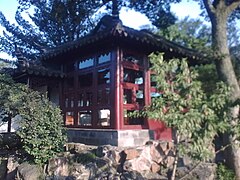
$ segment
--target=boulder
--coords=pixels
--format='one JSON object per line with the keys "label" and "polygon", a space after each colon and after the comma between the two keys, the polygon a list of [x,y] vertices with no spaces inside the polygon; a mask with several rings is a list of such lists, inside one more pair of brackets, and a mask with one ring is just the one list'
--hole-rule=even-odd
{"label": "boulder", "polygon": [[35,180],[44,179],[44,175],[42,170],[39,166],[35,165],[33,165],[29,164],[25,162],[21,164],[20,164],[17,169],[17,174],[18,178],[19,178],[23,180]]}
{"label": "boulder", "polygon": [[68,176],[69,174],[69,162],[67,157],[58,157],[50,159],[48,164],[48,168],[47,170],[49,175],[60,176]]}
{"label": "boulder", "polygon": [[138,157],[140,158],[136,158],[131,160],[125,161],[124,166],[123,164],[123,169],[126,171],[136,171],[140,173],[144,171],[151,171],[151,163],[148,159],[143,157]]}
{"label": "boulder", "polygon": [[154,163],[155,162],[159,164],[164,158],[165,156],[165,153],[162,149],[160,145],[156,145],[154,144],[150,146],[150,151],[151,159]]}
{"label": "boulder", "polygon": [[144,179],[153,180],[168,180],[168,178],[159,174],[160,173],[155,173],[147,171],[145,172],[143,172],[141,173],[142,177],[146,178]]}
{"label": "boulder", "polygon": [[84,145],[86,144],[79,143],[75,143],[71,142],[73,143],[68,143],[65,145],[66,151],[68,151],[74,154],[75,153],[81,153],[87,151],[89,151],[96,148],[96,146]]}
{"label": "boulder", "polygon": [[5,179],[7,171],[7,159],[1,158],[0,159],[0,179]]}
{"label": "boulder", "polygon": [[70,172],[71,176],[75,177],[75,180],[88,180],[90,177],[90,173],[89,169],[86,168],[86,166],[78,163],[73,163],[70,169]]}
{"label": "boulder", "polygon": [[140,151],[139,150],[135,148],[130,148],[132,149],[127,149],[122,152],[126,154],[126,160],[131,160],[140,156]]}
{"label": "boulder", "polygon": [[148,180],[142,176],[139,172],[135,171],[127,171],[123,173],[122,172],[121,179],[128,180],[134,180],[132,179],[141,180]]}
{"label": "boulder", "polygon": [[158,173],[160,170],[161,169],[159,164],[153,162],[151,165],[151,172],[156,173]]}
{"label": "boulder", "polygon": [[[176,176],[179,178],[183,177],[184,175],[189,174],[183,179],[190,180],[194,179],[203,180],[215,180],[216,178],[216,169],[217,165],[214,163],[202,163],[199,165],[192,171],[193,165],[186,167],[178,167],[176,172]],[[190,171],[192,172],[190,173],[189,173]]]}
{"label": "boulder", "polygon": [[163,166],[168,168],[173,166],[175,159],[175,153],[173,151],[169,151],[169,152],[165,157],[161,163]]}
{"label": "boulder", "polygon": [[[58,155],[58,157],[50,159],[47,170],[49,176],[45,178],[47,180],[69,180],[73,179],[78,180],[112,179],[114,180],[129,179],[158,179],[166,180],[171,173],[175,158],[175,148],[173,142],[149,141],[146,145],[142,146],[128,148],[116,147],[108,145],[96,147],[88,146],[78,143],[70,143],[65,147],[71,152],[65,152]],[[14,161],[14,157],[10,157],[7,163],[8,173],[13,175],[6,180],[15,179],[16,166],[17,168],[17,176],[23,180],[43,179],[43,174],[41,170],[38,166],[23,163],[17,167],[19,165]],[[188,179],[213,180],[215,177],[215,166],[209,163],[209,164],[202,165],[192,171]],[[179,165],[184,165],[177,168],[177,177],[182,177],[192,169],[190,168],[195,166],[193,161],[187,157],[179,158]]]}
{"label": "boulder", "polygon": [[15,178],[17,174],[17,168],[19,165],[18,161],[17,160],[14,155],[12,155],[8,157],[7,166],[7,173],[6,180],[10,180],[15,179]]}

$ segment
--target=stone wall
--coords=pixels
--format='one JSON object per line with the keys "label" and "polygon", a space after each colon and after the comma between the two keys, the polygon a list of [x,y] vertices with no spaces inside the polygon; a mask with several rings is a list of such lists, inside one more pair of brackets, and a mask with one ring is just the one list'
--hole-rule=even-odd
{"label": "stone wall", "polygon": [[106,129],[102,130],[98,129],[86,129],[68,128],[67,132],[68,136],[68,140],[69,142],[82,143],[89,145],[97,145],[95,146],[103,145],[107,145],[107,144],[115,146],[126,147],[139,146],[144,145],[147,141],[155,139],[154,138],[154,132],[151,130],[110,130]]}

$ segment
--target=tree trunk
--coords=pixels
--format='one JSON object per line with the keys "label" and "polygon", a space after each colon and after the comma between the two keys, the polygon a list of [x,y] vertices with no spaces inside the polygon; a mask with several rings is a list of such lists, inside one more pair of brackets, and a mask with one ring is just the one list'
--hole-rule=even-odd
{"label": "tree trunk", "polygon": [[[211,21],[212,25],[212,31],[213,49],[216,54],[218,58],[215,60],[216,64],[216,66],[219,78],[225,82],[230,86],[232,87],[231,96],[231,101],[234,102],[240,97],[240,90],[236,75],[234,70],[230,56],[227,40],[227,22],[228,14],[223,9],[219,8],[220,9],[216,9],[215,8],[216,12],[210,16]],[[236,146],[239,142],[236,142],[234,134],[227,134],[226,139],[227,143],[231,143],[232,145],[228,152],[226,157],[225,158],[231,163],[228,163],[234,170],[236,174],[237,179],[240,180],[240,148]],[[237,106],[230,109],[231,113],[232,121],[231,119],[231,124],[235,124],[238,123],[239,107],[240,106]],[[237,123],[236,121],[237,118]]]}

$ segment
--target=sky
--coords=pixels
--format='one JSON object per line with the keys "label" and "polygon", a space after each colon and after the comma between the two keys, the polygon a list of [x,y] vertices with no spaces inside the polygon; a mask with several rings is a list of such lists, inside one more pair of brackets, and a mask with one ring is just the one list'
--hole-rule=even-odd
{"label": "sky", "polygon": [[[189,16],[193,18],[198,18],[200,13],[200,11],[198,3],[194,1],[188,0],[184,0],[179,4],[173,4],[171,8],[174,13],[181,19],[187,16]],[[143,25],[149,24],[147,17],[139,13],[135,12],[131,10],[122,9],[120,15],[121,20],[123,21],[124,25],[129,26],[134,28],[138,28]],[[14,20],[14,16],[17,6],[16,0],[0,0],[0,11],[2,11],[7,18],[8,19],[13,21]]]}
{"label": "sky", "polygon": [[[192,18],[200,18],[199,14],[200,14],[201,11],[197,2],[190,0],[183,0],[182,3],[171,5],[171,9],[179,19],[183,19],[184,17],[189,16]],[[137,29],[139,29],[141,26],[146,25],[150,23],[146,16],[132,10],[122,9],[120,12],[120,18],[122,21],[124,25]],[[17,6],[16,0],[0,0],[0,11],[2,11],[6,18],[12,23],[14,23],[14,19],[15,13]],[[7,58],[7,55],[1,52],[0,53],[0,58]],[[0,34],[2,34],[3,28],[0,27]]]}

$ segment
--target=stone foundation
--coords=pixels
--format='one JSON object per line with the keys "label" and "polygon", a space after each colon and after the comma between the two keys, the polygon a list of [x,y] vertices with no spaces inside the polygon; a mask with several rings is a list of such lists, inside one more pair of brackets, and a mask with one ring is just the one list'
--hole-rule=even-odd
{"label": "stone foundation", "polygon": [[102,130],[98,129],[86,129],[68,128],[67,131],[68,137],[68,141],[71,142],[84,143],[84,144],[100,146],[98,145],[105,145],[109,144],[109,145],[125,147],[138,146],[144,145],[147,141],[155,139],[154,138],[154,132],[151,130],[110,130],[106,129]]}

